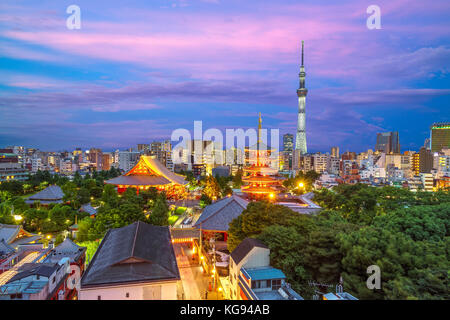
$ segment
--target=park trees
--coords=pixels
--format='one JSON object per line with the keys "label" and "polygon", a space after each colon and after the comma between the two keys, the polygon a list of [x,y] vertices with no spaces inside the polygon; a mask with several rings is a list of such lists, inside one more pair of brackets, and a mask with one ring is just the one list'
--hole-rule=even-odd
{"label": "park trees", "polygon": [[149,217],[149,222],[154,225],[162,226],[166,226],[169,225],[169,220],[168,222],[169,214],[169,207],[168,207],[165,195],[162,193],[157,197]]}

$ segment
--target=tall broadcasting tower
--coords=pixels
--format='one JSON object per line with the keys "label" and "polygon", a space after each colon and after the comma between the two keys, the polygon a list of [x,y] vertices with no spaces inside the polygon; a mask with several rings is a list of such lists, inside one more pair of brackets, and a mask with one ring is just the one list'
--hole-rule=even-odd
{"label": "tall broadcasting tower", "polygon": [[302,41],[301,65],[300,69],[299,78],[300,78],[299,89],[297,90],[299,110],[298,113],[298,121],[295,145],[295,150],[300,150],[300,154],[306,154],[307,152],[306,136],[305,125],[305,107],[306,103],[305,101],[308,90],[305,87],[305,78],[306,74],[304,70],[304,41]]}

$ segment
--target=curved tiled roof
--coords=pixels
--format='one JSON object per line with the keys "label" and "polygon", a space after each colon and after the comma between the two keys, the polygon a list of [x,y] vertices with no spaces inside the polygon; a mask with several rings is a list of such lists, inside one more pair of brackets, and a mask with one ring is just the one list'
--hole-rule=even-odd
{"label": "curved tiled roof", "polygon": [[[182,185],[188,184],[183,177],[176,174],[167,169],[166,167],[155,158],[150,156],[141,156],[137,164],[129,171],[122,176],[105,181],[105,183],[109,184],[130,186],[131,185],[141,186],[146,185],[164,185],[172,183]],[[137,173],[139,168],[144,168],[144,173]]]}
{"label": "curved tiled roof", "polygon": [[153,176],[137,175],[133,175],[127,176],[123,175],[106,181],[105,183],[109,184],[120,185],[129,185],[133,186],[152,185],[163,185],[170,184],[169,180],[161,176]]}
{"label": "curved tiled roof", "polygon": [[241,214],[243,210],[245,210],[249,202],[235,195],[232,196],[221,199],[205,207],[201,215],[194,225],[194,227],[200,228],[200,224],[202,229],[202,230],[221,231],[227,231],[229,226],[230,222]]}
{"label": "curved tiled roof", "polygon": [[28,198],[30,200],[61,200],[64,196],[64,194],[62,190],[59,186],[55,185],[52,185],[37,193],[33,195]]}
{"label": "curved tiled roof", "polygon": [[27,198],[25,202],[28,204],[31,204],[35,202],[35,201],[39,201],[44,204],[49,203],[62,203],[62,199],[64,196],[64,194],[62,190],[59,186],[55,185],[51,185],[43,190]]}

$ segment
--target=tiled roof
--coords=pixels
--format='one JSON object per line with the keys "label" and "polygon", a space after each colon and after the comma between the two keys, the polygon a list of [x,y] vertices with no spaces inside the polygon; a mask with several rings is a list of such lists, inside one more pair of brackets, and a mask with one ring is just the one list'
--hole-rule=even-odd
{"label": "tiled roof", "polygon": [[[38,240],[42,238],[42,236],[30,233],[22,229],[22,225],[12,225],[0,224],[0,241],[4,241],[12,247],[15,248],[21,244],[26,244]],[[17,237],[22,230],[21,238],[17,238]]]}
{"label": "tiled roof", "polygon": [[21,228],[21,226],[17,225],[12,225],[0,224],[0,241],[3,240],[7,243],[11,243],[17,235],[19,232]]}
{"label": "tiled roof", "polygon": [[110,229],[105,236],[82,278],[81,283],[81,287],[100,286],[105,286],[124,283],[149,282],[167,280],[179,280],[180,278],[176,259],[172,245],[169,227],[155,226],[141,222],[136,222],[125,227],[114,229]]}
{"label": "tiled roof", "polygon": [[245,238],[231,253],[231,257],[233,260],[235,264],[239,264],[244,257],[255,247],[265,248],[268,249],[268,248],[262,241],[252,238]]}
{"label": "tiled roof", "polygon": [[0,257],[5,255],[9,255],[10,253],[15,252],[14,248],[9,245],[2,239],[0,241]]}
{"label": "tiled roof", "polygon": [[78,210],[88,213],[90,215],[95,215],[97,214],[97,210],[95,208],[91,207],[93,206],[90,203],[82,205],[80,209]]}
{"label": "tiled roof", "polygon": [[56,185],[52,185],[37,193],[27,198],[26,203],[31,204],[35,201],[39,201],[42,203],[62,203],[62,198],[64,197],[64,193],[60,187]]}
{"label": "tiled roof", "polygon": [[195,228],[173,228],[172,227],[171,232],[172,239],[180,239],[189,238],[198,239],[200,235],[199,230]]}
{"label": "tiled roof", "polygon": [[202,229],[202,230],[223,231],[227,231],[229,227],[230,222],[241,214],[243,210],[245,210],[249,202],[235,195],[233,195],[230,197],[224,198],[205,207],[201,215],[194,225],[194,227],[200,228],[200,224]]}
{"label": "tiled roof", "polygon": [[[183,177],[174,173],[169,170],[161,163],[155,158],[150,156],[149,156],[141,156],[137,164],[132,169],[122,176],[105,181],[105,183],[109,184],[120,185],[134,185],[138,186],[143,185],[163,185],[173,183],[183,185],[187,184]],[[147,173],[142,173],[136,174],[138,168],[144,168]]]}
{"label": "tiled roof", "polygon": [[49,278],[59,267],[59,264],[55,263],[26,263],[20,267],[17,274],[8,281],[8,283],[14,282],[33,275],[37,275]]}
{"label": "tiled roof", "polygon": [[44,262],[57,262],[61,259],[65,257],[69,258],[71,262],[77,261],[81,255],[85,253],[87,248],[79,246],[73,242],[67,237],[63,242],[53,249],[50,252],[46,258]]}
{"label": "tiled roof", "polygon": [[61,199],[65,196],[62,190],[59,186],[55,185],[51,185],[43,190],[29,197],[28,199],[33,200],[56,200]]}
{"label": "tiled roof", "polygon": [[119,177],[108,180],[105,182],[106,184],[123,185],[139,186],[144,185],[163,185],[170,184],[169,180],[161,176],[157,176],[135,175],[131,175],[129,176],[119,176]]}

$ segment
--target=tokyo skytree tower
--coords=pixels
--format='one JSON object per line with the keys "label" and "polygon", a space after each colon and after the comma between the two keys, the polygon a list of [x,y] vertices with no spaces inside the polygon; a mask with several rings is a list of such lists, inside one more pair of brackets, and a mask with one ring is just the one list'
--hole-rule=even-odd
{"label": "tokyo skytree tower", "polygon": [[300,150],[300,154],[306,154],[307,152],[306,134],[305,127],[305,110],[307,90],[305,87],[305,78],[306,74],[304,70],[304,41],[302,41],[301,64],[299,76],[300,81],[299,85],[299,89],[297,90],[299,110],[298,108],[298,120],[296,137],[295,146],[295,150]]}

